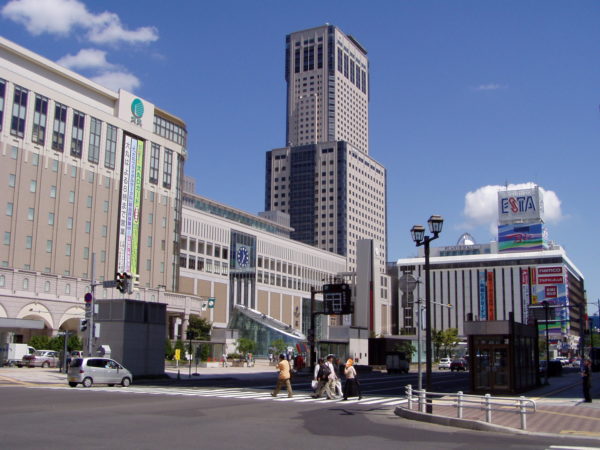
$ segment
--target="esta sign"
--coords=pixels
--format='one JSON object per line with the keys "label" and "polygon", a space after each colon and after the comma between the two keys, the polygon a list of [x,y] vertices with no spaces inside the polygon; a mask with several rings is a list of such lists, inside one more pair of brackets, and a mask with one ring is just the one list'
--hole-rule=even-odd
{"label": "esta sign", "polygon": [[539,189],[536,186],[535,188],[509,191],[498,191],[498,206],[499,224],[504,225],[514,223],[539,223],[541,220],[541,215],[543,211],[543,203]]}

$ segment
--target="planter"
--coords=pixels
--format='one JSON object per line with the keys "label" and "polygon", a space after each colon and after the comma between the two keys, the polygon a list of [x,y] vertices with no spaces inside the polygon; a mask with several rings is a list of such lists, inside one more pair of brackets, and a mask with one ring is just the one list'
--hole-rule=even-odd
{"label": "planter", "polygon": [[203,361],[199,363],[199,367],[204,368],[217,368],[221,366],[223,364],[219,362],[209,362]]}

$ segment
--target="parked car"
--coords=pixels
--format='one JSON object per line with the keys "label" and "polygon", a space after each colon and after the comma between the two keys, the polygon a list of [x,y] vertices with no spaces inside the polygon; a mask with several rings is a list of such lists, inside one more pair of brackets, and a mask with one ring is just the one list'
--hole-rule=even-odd
{"label": "parked car", "polygon": [[453,360],[450,365],[450,370],[453,371],[466,371],[468,368],[468,362],[463,358],[459,358],[454,360]]}
{"label": "parked car", "polygon": [[84,358],[76,358],[72,360],[69,368],[67,377],[69,386],[74,387],[81,383],[84,387],[91,387],[94,383],[99,384],[106,384],[113,387],[116,384],[120,384],[124,387],[129,386],[133,379],[131,372],[115,361],[109,358],[93,357],[86,357]]}
{"label": "parked car", "polygon": [[563,367],[567,366],[569,363],[569,359],[565,357],[558,357],[554,359],[556,360],[554,361],[559,361]]}
{"label": "parked car", "polygon": [[33,354],[25,355],[22,359],[23,365],[29,367],[40,367],[44,368],[53,367],[57,367],[60,361],[58,352],[50,350],[36,350]]}
{"label": "parked car", "polygon": [[450,369],[451,361],[451,359],[449,358],[441,358],[439,363],[438,365],[438,369]]}

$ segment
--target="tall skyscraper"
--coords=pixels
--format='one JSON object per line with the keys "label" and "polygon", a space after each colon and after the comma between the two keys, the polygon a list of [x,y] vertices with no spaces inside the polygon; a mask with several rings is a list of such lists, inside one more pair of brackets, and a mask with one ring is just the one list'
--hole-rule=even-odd
{"label": "tall skyscraper", "polygon": [[331,24],[292,33],[286,37],[285,69],[287,86],[287,146],[266,152],[266,173],[265,210],[285,212],[290,215],[290,225],[294,230],[291,234],[292,238],[347,257],[348,270],[356,270],[357,256],[356,240],[373,239],[378,262],[375,266],[377,273],[386,274],[386,169],[368,155],[368,103],[369,93],[367,52],[356,40]]}
{"label": "tall skyscraper", "polygon": [[292,33],[286,37],[286,63],[285,68],[287,87],[287,109],[286,134],[288,147],[330,141],[346,141],[363,153],[368,154],[368,125],[369,73],[367,51],[352,36],[344,34],[341,30],[331,24]]}

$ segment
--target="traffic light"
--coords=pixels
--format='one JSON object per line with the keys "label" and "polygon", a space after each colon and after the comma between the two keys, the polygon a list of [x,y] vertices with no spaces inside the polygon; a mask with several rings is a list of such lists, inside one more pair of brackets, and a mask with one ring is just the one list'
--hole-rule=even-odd
{"label": "traffic light", "polygon": [[83,332],[87,330],[88,326],[88,319],[80,319],[80,327],[79,327],[81,332]]}
{"label": "traffic light", "polygon": [[115,277],[116,285],[117,290],[122,293],[127,293],[131,294],[133,285],[132,284],[132,276],[126,272],[117,272]]}

